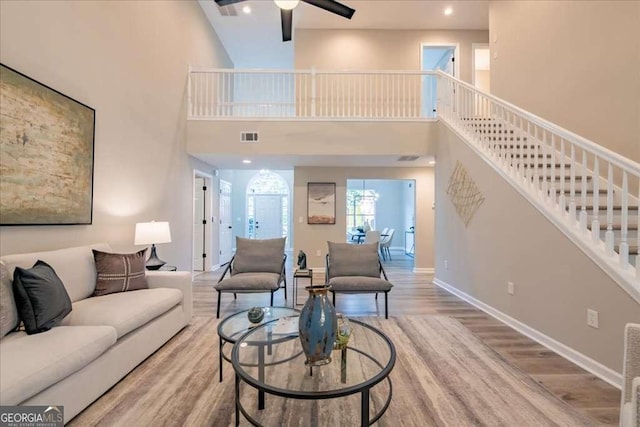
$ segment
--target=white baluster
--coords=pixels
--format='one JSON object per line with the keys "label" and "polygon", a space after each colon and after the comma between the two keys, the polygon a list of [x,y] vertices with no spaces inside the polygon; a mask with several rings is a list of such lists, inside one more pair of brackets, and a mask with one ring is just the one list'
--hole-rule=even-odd
{"label": "white baluster", "polygon": [[579,221],[580,227],[582,231],[587,231],[587,210],[586,212],[587,198],[587,153],[583,148],[582,152],[583,154],[582,167],[581,190],[581,208]]}
{"label": "white baluster", "polygon": [[627,171],[623,169],[622,171],[623,177],[622,175],[621,214],[621,237],[619,251],[619,258],[620,266],[624,269],[628,268],[629,260],[628,229],[628,178]]}
{"label": "white baluster", "polygon": [[599,209],[599,175],[600,177],[599,168],[599,160],[596,154],[594,159],[593,184],[593,199],[592,197],[593,204],[592,211],[593,213],[592,226],[591,230],[592,234],[592,239],[595,243],[600,240],[600,232]]}
{"label": "white baluster", "polygon": [[[575,155],[575,148],[572,143],[570,149],[571,162],[570,179],[570,193],[569,210],[569,214],[572,223],[576,221],[576,215],[575,184],[575,174],[577,166]],[[561,155],[564,157],[564,140],[561,140],[562,148],[563,146]],[[563,197],[565,192],[564,187],[564,180],[562,180],[563,190]]]}
{"label": "white baluster", "polygon": [[[555,134],[551,133],[550,161],[552,166],[551,170],[550,181],[550,188],[551,196],[550,200],[552,205],[557,208],[561,208],[560,213],[564,216],[565,213],[564,206],[560,207],[558,204],[557,196],[556,177],[555,167],[556,163],[556,149]],[[561,170],[564,171],[564,163],[562,160],[561,165]]]}
{"label": "white baluster", "polygon": [[[549,196],[549,191],[547,179],[547,139],[545,130],[541,128],[542,134],[541,156],[542,160],[542,186],[543,197],[546,201]],[[538,157],[535,158],[538,159]]]}
{"label": "white baluster", "polygon": [[607,184],[607,211],[606,216],[607,226],[607,230],[605,233],[605,242],[607,253],[610,257],[614,255],[614,243],[613,220],[613,167],[610,161],[608,165]]}

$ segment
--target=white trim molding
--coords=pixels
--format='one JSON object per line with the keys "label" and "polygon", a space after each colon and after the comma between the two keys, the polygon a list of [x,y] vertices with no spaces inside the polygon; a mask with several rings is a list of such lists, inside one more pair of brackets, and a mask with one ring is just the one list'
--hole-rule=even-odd
{"label": "white trim molding", "polygon": [[572,348],[552,338],[508,315],[469,295],[455,287],[435,277],[433,283],[437,286],[442,288],[453,294],[519,332],[558,354],[620,390],[622,386],[622,375]]}
{"label": "white trim molding", "polygon": [[412,273],[418,273],[435,274],[435,268],[432,267],[428,268],[422,268],[414,267],[412,271],[414,272]]}

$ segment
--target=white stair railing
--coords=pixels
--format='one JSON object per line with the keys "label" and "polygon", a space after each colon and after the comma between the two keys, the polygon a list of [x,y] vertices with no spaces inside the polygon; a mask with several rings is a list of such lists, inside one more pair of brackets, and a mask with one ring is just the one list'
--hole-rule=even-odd
{"label": "white stair railing", "polygon": [[486,160],[519,191],[639,302],[640,298],[640,260],[638,256],[640,213],[640,164],[635,162],[489,94],[482,93],[474,87],[438,71],[438,116],[447,126],[460,135]]}
{"label": "white stair railing", "polygon": [[436,84],[436,73],[429,71],[343,71],[205,69],[190,68],[188,87],[188,117],[192,120],[239,119],[254,118],[267,119],[272,118],[299,119],[364,120],[422,120],[435,118]]}

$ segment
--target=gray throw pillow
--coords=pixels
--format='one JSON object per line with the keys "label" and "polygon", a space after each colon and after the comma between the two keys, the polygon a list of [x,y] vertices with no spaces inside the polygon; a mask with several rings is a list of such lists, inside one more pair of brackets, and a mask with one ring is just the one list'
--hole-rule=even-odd
{"label": "gray throw pillow", "polygon": [[18,313],[14,298],[12,286],[12,280],[9,272],[6,266],[0,262],[0,339],[10,332],[16,329],[19,323]]}
{"label": "gray throw pillow", "polygon": [[130,291],[148,288],[145,271],[146,248],[135,253],[128,254],[108,253],[99,251],[94,249],[93,252],[97,275],[96,281],[96,285],[93,296],[99,296],[114,293]]}
{"label": "gray throw pillow", "polygon": [[366,244],[355,244],[328,242],[330,268],[329,269],[329,278],[345,276],[355,276],[380,277],[380,268],[378,252],[378,243]]}
{"label": "gray throw pillow", "polygon": [[17,309],[26,331],[29,335],[47,331],[72,311],[71,301],[63,284],[52,267],[43,261],[38,260],[31,269],[16,267],[14,273],[13,288]]}
{"label": "gray throw pillow", "polygon": [[236,252],[233,267],[233,274],[255,272],[260,272],[281,273],[285,246],[285,238],[267,239],[248,239],[236,237]]}

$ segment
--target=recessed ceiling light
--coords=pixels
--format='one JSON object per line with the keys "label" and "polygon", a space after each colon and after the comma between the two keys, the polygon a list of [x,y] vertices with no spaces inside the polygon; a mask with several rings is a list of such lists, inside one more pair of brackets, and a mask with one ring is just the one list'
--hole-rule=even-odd
{"label": "recessed ceiling light", "polygon": [[245,5],[242,9],[243,13],[248,14],[252,13],[251,12],[251,7],[249,5]]}
{"label": "recessed ceiling light", "polygon": [[444,15],[448,16],[453,14],[453,10],[452,7],[446,7],[444,11]]}
{"label": "recessed ceiling light", "polygon": [[251,160],[245,159],[242,161],[244,164],[251,164],[252,162]]}
{"label": "recessed ceiling light", "polygon": [[432,166],[436,164],[436,161],[435,160],[431,160],[428,162],[429,163],[427,164]]}

